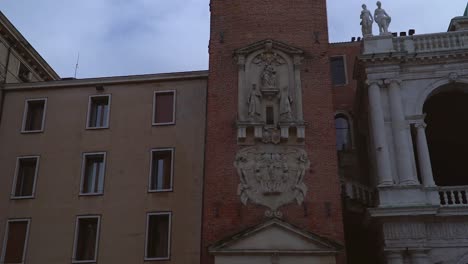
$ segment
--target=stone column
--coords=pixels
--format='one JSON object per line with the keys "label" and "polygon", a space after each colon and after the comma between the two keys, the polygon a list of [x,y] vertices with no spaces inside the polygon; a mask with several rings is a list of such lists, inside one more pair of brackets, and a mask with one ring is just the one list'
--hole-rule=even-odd
{"label": "stone column", "polygon": [[402,252],[400,251],[386,251],[386,254],[387,264],[404,264]]}
{"label": "stone column", "polygon": [[410,132],[408,123],[406,120],[403,108],[400,91],[400,82],[397,80],[389,80],[385,82],[388,86],[390,103],[390,108],[392,124],[392,130],[394,142],[394,147],[395,159],[397,166],[397,170],[400,184],[409,185],[418,183],[416,176],[414,173],[411,161],[412,161],[412,151],[409,147]]}
{"label": "stone column", "polygon": [[430,264],[428,256],[427,251],[426,249],[420,249],[422,250],[417,250],[411,251],[411,263],[414,264]]}
{"label": "stone column", "polygon": [[376,157],[377,167],[378,180],[379,186],[384,186],[391,185],[394,183],[391,171],[388,147],[386,136],[384,119],[383,110],[381,104],[381,96],[380,85],[382,82],[379,83],[374,81],[375,82],[368,82],[369,86],[368,90],[369,104],[369,111],[371,122],[373,144],[375,148],[375,153]]}
{"label": "stone column", "polygon": [[418,159],[421,176],[424,186],[429,187],[435,186],[432,170],[430,157],[427,142],[425,131],[426,125],[423,121],[415,124],[416,129],[417,133],[417,143],[416,141],[418,155]]}

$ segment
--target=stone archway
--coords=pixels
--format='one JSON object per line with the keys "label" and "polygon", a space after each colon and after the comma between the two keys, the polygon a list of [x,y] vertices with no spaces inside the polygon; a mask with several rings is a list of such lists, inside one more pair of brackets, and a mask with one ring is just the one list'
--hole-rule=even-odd
{"label": "stone archway", "polygon": [[439,186],[449,186],[468,185],[468,179],[466,171],[466,165],[468,158],[468,84],[454,83],[450,83],[442,86],[433,91],[426,100],[423,107],[423,111],[426,115],[425,120],[427,124],[426,132],[435,183]]}

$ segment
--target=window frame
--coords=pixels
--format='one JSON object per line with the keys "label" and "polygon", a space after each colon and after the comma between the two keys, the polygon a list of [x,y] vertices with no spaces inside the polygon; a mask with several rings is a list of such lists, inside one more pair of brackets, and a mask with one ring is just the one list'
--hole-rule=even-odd
{"label": "window frame", "polygon": [[2,248],[2,252],[0,258],[0,263],[4,263],[5,259],[6,251],[7,247],[8,237],[10,231],[9,224],[12,222],[27,222],[27,226],[26,235],[24,243],[24,247],[23,251],[22,262],[17,264],[21,264],[25,263],[26,253],[28,248],[29,236],[30,232],[31,218],[13,218],[7,220],[6,225],[5,231]]}
{"label": "window frame", "polygon": [[[77,215],[75,219],[75,226],[74,239],[73,246],[72,259],[72,263],[96,263],[98,258],[99,247],[101,223],[101,215]],[[76,251],[78,236],[79,219],[89,219],[92,218],[97,218],[97,229],[96,234],[94,259],[92,260],[76,260]]]}
{"label": "window frame", "polygon": [[[166,260],[166,261],[171,259],[171,252],[172,246],[171,248],[172,238],[171,240],[172,234],[172,211],[158,211],[156,212],[148,212],[146,218],[145,242],[144,261],[155,261]],[[167,257],[160,257],[152,258],[148,257],[148,250],[149,222],[150,216],[154,216],[152,215],[169,215],[168,238],[168,248]]]}
{"label": "window frame", "polygon": [[[176,123],[176,99],[177,95],[176,90],[162,90],[158,91],[154,91],[153,98],[153,105],[152,122],[152,126],[156,126],[175,125]],[[173,101],[172,122],[167,122],[157,123],[155,122],[156,114],[156,98],[157,94],[161,94],[162,93],[172,93],[173,95]]]}
{"label": "window frame", "polygon": [[[107,152],[103,151],[99,151],[97,152],[83,152],[82,155],[81,176],[79,192],[79,196],[100,196],[104,194],[105,178],[106,174],[107,158]],[[91,156],[93,155],[103,155],[103,161],[104,165],[103,166],[104,170],[103,175],[103,187],[101,192],[84,193],[83,191],[83,187],[85,174],[86,160],[86,156]]]}
{"label": "window frame", "polygon": [[[14,200],[29,199],[33,199],[35,198],[36,188],[37,179],[39,170],[40,160],[40,156],[38,155],[29,155],[27,156],[18,156],[16,159],[16,164],[14,178],[12,186],[11,194],[10,195],[10,199]],[[30,158],[35,158],[36,160],[36,166],[34,175],[34,179],[32,193],[30,196],[15,196],[16,185],[17,183],[19,170],[20,160],[23,159],[27,159]]]}
{"label": "window frame", "polygon": [[[330,65],[330,70],[331,80],[332,86],[337,87],[345,86],[349,84],[348,76],[348,72],[347,61],[346,55],[342,54],[343,55],[334,55],[329,57]],[[333,73],[331,69],[331,60],[334,58],[339,58],[340,56],[343,60],[344,72],[345,82],[342,84],[334,84],[333,81]]]}
{"label": "window frame", "polygon": [[[148,192],[151,193],[168,192],[172,192],[174,188],[174,164],[175,152],[175,148],[154,148],[150,150],[150,170],[148,182]],[[151,184],[153,169],[153,153],[156,152],[161,152],[164,151],[171,151],[171,173],[170,178],[171,176],[170,183],[170,188],[168,189],[155,190],[151,189]]]}
{"label": "window frame", "polygon": [[[86,130],[91,130],[108,129],[110,126],[110,122],[111,102],[111,94],[97,94],[93,95],[90,95],[88,98],[88,106],[86,122]],[[108,97],[108,105],[107,122],[105,126],[99,127],[93,127],[89,126],[90,116],[91,118],[91,113],[92,99],[95,97]]]}
{"label": "window frame", "polygon": [[[26,99],[25,101],[25,105],[23,115],[21,130],[21,133],[39,133],[44,132],[45,126],[45,122],[47,111],[47,103],[48,98],[35,98],[31,99]],[[39,130],[25,130],[26,128],[26,122],[28,114],[29,108],[29,102],[31,102],[32,101],[44,101],[44,109],[42,117],[41,125],[41,129]]]}

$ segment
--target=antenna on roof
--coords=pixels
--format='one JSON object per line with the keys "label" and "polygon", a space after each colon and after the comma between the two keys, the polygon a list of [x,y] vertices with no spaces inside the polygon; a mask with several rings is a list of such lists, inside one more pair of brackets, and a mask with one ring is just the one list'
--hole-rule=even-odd
{"label": "antenna on roof", "polygon": [[79,67],[79,63],[80,53],[78,52],[77,62],[76,63],[75,68],[74,77],[76,80],[77,72],[77,71]]}

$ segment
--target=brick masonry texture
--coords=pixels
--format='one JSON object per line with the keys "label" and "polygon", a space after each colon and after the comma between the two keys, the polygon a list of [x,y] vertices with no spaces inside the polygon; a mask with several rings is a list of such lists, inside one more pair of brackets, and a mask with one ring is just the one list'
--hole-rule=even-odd
{"label": "brick masonry texture", "polygon": [[[203,210],[202,249],[201,263],[210,264],[215,261],[206,249],[213,243],[266,220],[264,213],[266,208],[250,204],[246,206],[242,205],[237,194],[238,176],[233,165],[237,150],[241,148],[236,141],[237,94],[238,68],[232,53],[237,49],[265,39],[273,39],[304,50],[305,56],[301,68],[304,119],[307,123],[305,146],[311,162],[311,166],[305,177],[308,193],[302,206],[293,203],[280,209],[284,215],[283,219],[306,230],[328,238],[344,245],[341,202],[335,145],[333,93],[330,76],[328,33],[325,0],[291,0],[287,1],[269,0],[211,0],[211,16],[210,55],[207,106],[207,125]],[[344,263],[344,251],[338,258],[340,263]],[[221,34],[224,40],[221,44]]]}

